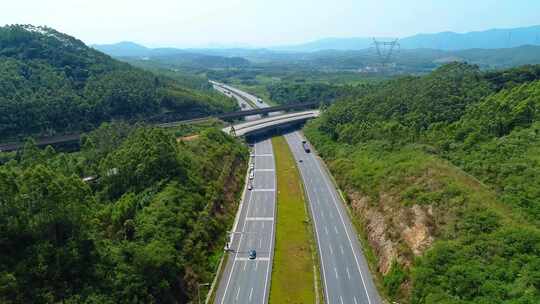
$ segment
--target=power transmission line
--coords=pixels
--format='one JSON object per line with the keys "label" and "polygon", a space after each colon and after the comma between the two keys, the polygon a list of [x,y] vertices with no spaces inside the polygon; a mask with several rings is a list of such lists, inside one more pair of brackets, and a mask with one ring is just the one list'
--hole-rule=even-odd
{"label": "power transmission line", "polygon": [[375,46],[377,54],[383,66],[387,64],[390,60],[392,55],[396,48],[400,49],[400,44],[398,43],[398,39],[397,39],[390,41],[380,41],[375,38],[373,38],[373,43]]}

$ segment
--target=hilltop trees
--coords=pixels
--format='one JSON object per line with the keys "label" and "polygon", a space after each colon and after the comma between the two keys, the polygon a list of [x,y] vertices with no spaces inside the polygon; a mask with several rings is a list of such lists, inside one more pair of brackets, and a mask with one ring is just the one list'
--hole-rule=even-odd
{"label": "hilltop trees", "polygon": [[185,87],[173,80],[158,76],[115,60],[106,55],[84,45],[81,41],[48,28],[26,25],[0,26],[0,140],[18,136],[33,135],[53,135],[57,133],[89,130],[97,126],[102,122],[115,119],[134,120],[146,118],[170,110],[179,112],[177,119],[231,110],[236,107],[236,103],[205,92]]}

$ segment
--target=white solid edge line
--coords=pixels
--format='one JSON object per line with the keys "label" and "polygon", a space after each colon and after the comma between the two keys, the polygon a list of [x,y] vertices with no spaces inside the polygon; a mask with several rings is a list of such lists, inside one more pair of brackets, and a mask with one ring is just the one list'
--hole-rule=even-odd
{"label": "white solid edge line", "polygon": [[[338,206],[336,200],[335,195],[331,189],[326,178],[323,178],[327,187],[328,191],[331,193],[332,199],[337,210],[341,221],[344,228],[355,259],[356,264],[361,277],[362,282],[368,301],[369,304],[371,304],[371,301],[369,295],[359,263],[358,258],[353,245],[346,225],[345,224],[341,211]],[[322,175],[324,176],[324,173],[323,173],[320,165],[318,159],[314,156],[312,155],[317,164],[317,167]],[[296,132],[297,136],[302,140],[302,137]]]}
{"label": "white solid edge line", "polygon": [[[269,276],[271,275],[269,272],[270,268],[272,267],[272,263],[269,262],[267,266],[266,276],[265,280],[265,284],[263,293],[262,302],[264,304],[266,301],[266,295],[268,286],[268,282],[270,278]],[[274,233],[276,228],[275,223],[274,221],[272,227],[270,250],[269,254],[271,258],[274,254],[273,250],[274,244]],[[274,219],[276,216],[276,209],[277,199],[276,195],[273,195],[273,202],[274,200],[273,209],[274,213],[273,211]],[[274,172],[274,183],[277,188],[277,176]],[[270,142],[270,139],[268,142],[271,148],[273,149],[271,140]],[[274,163],[274,169],[276,168],[275,164],[275,160]],[[273,150],[272,151],[271,155],[273,156]]]}
{"label": "white solid edge line", "polygon": [[[233,265],[232,265],[228,280],[227,281],[221,302],[221,304],[223,304],[225,300],[231,279],[234,272],[234,268],[236,263],[236,259],[238,258],[238,251],[235,252],[235,257],[233,261]],[[250,195],[248,202],[248,203],[246,214],[246,218],[251,206],[252,195]],[[239,243],[238,248],[241,248],[242,240],[243,240],[243,236],[241,234]],[[244,220],[242,226],[242,231],[240,232],[244,232],[246,222],[244,218]]]}
{"label": "white solid edge line", "polygon": [[[319,232],[317,228],[317,222],[316,218],[315,213],[312,207],[310,206],[310,212],[312,216],[314,223],[314,228],[317,240],[317,248],[319,252],[319,259],[321,263],[322,272],[321,273],[322,278],[324,283],[324,287],[326,298],[329,302],[328,284],[326,280],[326,269],[324,265],[324,261],[322,257],[323,256],[322,251],[320,240]],[[302,170],[299,170],[302,179],[305,187],[306,183]],[[308,191],[306,190],[306,194],[311,205],[312,201]],[[290,144],[289,140],[288,143]],[[286,137],[287,139],[287,134]]]}

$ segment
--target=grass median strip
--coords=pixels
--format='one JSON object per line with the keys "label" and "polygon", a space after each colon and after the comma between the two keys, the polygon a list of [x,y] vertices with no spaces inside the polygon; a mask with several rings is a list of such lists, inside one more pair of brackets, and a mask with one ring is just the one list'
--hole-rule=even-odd
{"label": "grass median strip", "polygon": [[311,235],[309,218],[306,211],[301,179],[292,154],[285,139],[281,136],[272,139],[276,163],[277,185],[277,215],[276,238],[269,302],[274,304],[289,303],[315,303],[314,270],[314,261],[311,249]]}

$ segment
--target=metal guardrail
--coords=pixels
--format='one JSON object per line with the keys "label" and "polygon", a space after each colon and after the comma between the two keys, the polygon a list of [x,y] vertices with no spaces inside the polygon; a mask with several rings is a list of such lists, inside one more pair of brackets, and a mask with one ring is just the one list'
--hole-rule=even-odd
{"label": "metal guardrail", "polygon": [[[80,140],[81,134],[79,133],[70,134],[66,135],[49,137],[38,139],[36,141],[36,146],[42,146],[58,144],[76,142]],[[15,142],[11,143],[0,144],[0,152],[6,152],[15,151],[20,149],[24,146],[24,142]]]}
{"label": "metal guardrail", "polygon": [[223,120],[234,119],[242,117],[255,115],[266,114],[274,112],[279,112],[289,110],[297,110],[302,109],[315,108],[319,106],[319,102],[311,102],[307,103],[302,103],[286,105],[272,107],[255,109],[251,110],[239,111],[216,115],[215,117]]}

